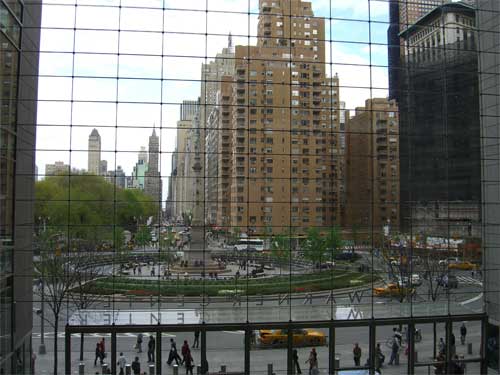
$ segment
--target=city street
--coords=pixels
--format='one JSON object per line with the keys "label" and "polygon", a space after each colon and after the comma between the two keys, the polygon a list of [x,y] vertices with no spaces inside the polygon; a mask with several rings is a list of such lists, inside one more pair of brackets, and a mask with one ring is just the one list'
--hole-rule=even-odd
{"label": "city street", "polygon": [[[355,295],[335,297],[335,303],[323,296],[314,297],[305,304],[303,299],[292,300],[290,305],[272,300],[246,304],[243,300],[241,306],[226,302],[215,302],[203,307],[198,303],[185,303],[183,307],[174,302],[164,303],[160,306],[144,302],[116,302],[111,306],[97,306],[87,317],[87,324],[100,324],[113,321],[117,324],[155,324],[159,319],[163,323],[189,324],[204,321],[208,323],[235,323],[247,321],[247,316],[250,322],[281,321],[328,320],[333,316],[334,319],[355,319],[371,317],[373,301],[373,313],[375,317],[403,316],[409,312],[411,306],[414,315],[447,314],[448,305],[452,313],[471,313],[480,311],[482,302],[480,290],[476,282],[458,287],[457,294],[450,296],[450,303],[444,303],[446,295],[441,296],[439,303],[418,302],[401,304],[395,301],[363,295],[358,299]],[[221,364],[227,366],[228,371],[242,371],[244,364],[243,340],[244,331],[231,332],[224,331],[207,333],[207,355],[211,371],[220,369]],[[358,341],[365,354],[368,349],[368,328],[346,328],[337,330],[335,351],[341,366],[352,366],[352,345]],[[251,364],[252,374],[266,374],[268,364],[272,362],[275,372],[284,374],[286,369],[286,349],[257,349],[251,351]],[[433,325],[425,325],[417,328],[421,329],[423,338],[422,342],[416,344],[419,363],[430,362],[433,355]],[[46,327],[45,340],[48,354],[37,357],[37,374],[49,374],[52,369],[53,329]],[[480,337],[480,323],[467,323],[469,335],[466,341],[472,343],[473,355],[467,355],[467,346],[457,345],[457,353],[469,358],[478,356]],[[93,366],[95,345],[102,335],[90,335],[85,337],[84,358],[86,373],[93,374],[100,369]],[[130,364],[136,354],[134,349],[136,334],[119,334],[117,344],[118,352],[123,351]],[[193,332],[171,334],[166,331],[163,335],[163,350],[164,362],[168,356],[169,338],[175,338],[179,351],[185,338],[191,345],[193,338]],[[388,361],[390,350],[385,344],[392,333],[392,326],[377,328],[377,338]],[[72,341],[72,360],[74,373],[78,373],[80,345],[80,336],[74,335]],[[406,373],[406,356],[402,353],[400,366],[385,366],[383,373],[395,374]],[[324,347],[317,348],[322,373],[326,375],[328,363],[328,349]],[[64,321],[60,326],[58,347],[60,352],[59,365],[62,370],[64,363]],[[36,315],[34,319],[33,342],[36,351],[40,341],[40,319]],[[299,357],[303,362],[307,359],[310,348],[298,348]],[[445,336],[444,325],[438,323],[436,338]],[[199,350],[193,349],[194,362],[199,364]],[[139,354],[142,366],[146,365],[147,353]],[[418,368],[417,373],[427,374],[427,367]],[[459,343],[458,326],[453,328]],[[473,374],[474,364],[469,364],[469,373]],[[174,371],[164,366],[165,373],[170,374]],[[111,346],[108,338],[107,349]],[[366,355],[363,355],[362,362],[366,360]],[[144,347],[147,341],[145,332]]]}

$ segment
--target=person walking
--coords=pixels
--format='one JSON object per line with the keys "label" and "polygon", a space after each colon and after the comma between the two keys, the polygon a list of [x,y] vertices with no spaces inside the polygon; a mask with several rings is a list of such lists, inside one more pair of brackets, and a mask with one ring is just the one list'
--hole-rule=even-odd
{"label": "person walking", "polygon": [[390,360],[388,363],[388,365],[399,365],[399,353],[400,347],[397,339],[393,338],[392,342],[391,351],[391,355]]}
{"label": "person walking", "polygon": [[106,356],[105,345],[105,339],[103,338],[101,338],[101,340],[99,344],[100,345],[101,359],[101,364],[102,364]]}
{"label": "person walking", "polygon": [[140,375],[140,366],[139,357],[136,356],[134,361],[133,361],[131,365],[132,369],[134,375]]}
{"label": "person walking", "polygon": [[383,363],[385,359],[385,357],[381,350],[380,343],[377,343],[375,353],[374,361],[375,371],[381,373],[380,367],[381,368]]}
{"label": "person walking", "polygon": [[358,343],[355,343],[353,350],[353,353],[354,363],[356,367],[360,366],[361,357],[362,355],[362,351]]}
{"label": "person walking", "polygon": [[103,359],[101,355],[101,347],[100,342],[98,342],[96,343],[95,354],[94,366],[95,368],[97,364],[97,360],[99,360],[101,365],[103,364]]}
{"label": "person walking", "polygon": [[183,345],[181,349],[181,353],[182,357],[181,364],[184,364],[187,356],[190,352],[190,349],[187,340],[184,340],[184,341]]}
{"label": "person walking", "polygon": [[140,333],[137,335],[136,348],[138,352],[138,353],[142,353],[142,349],[143,335],[144,334]]}
{"label": "person walking", "polygon": [[467,330],[466,325],[465,327],[465,322],[463,322],[460,328],[460,334],[461,344],[464,345],[465,345]]}
{"label": "person walking", "polygon": [[154,338],[151,334],[148,344],[148,362],[154,362],[155,358],[155,345],[156,343]]}
{"label": "person walking", "polygon": [[194,335],[194,341],[192,347],[193,348],[198,348],[199,346],[199,342],[200,332],[199,330],[195,330]]}
{"label": "person walking", "polygon": [[317,353],[315,349],[316,348],[312,348],[311,352],[310,352],[308,360],[307,359],[305,363],[309,363],[309,375],[316,375],[319,373],[318,368],[318,364]]}
{"label": "person walking", "polygon": [[295,349],[294,348],[292,355],[292,359],[293,363],[292,365],[294,373],[298,374],[298,375],[302,374],[301,369],[299,364],[298,355],[298,351]]}
{"label": "person walking", "polygon": [[456,339],[454,333],[452,332],[450,336],[450,345],[451,357],[453,357],[456,353]]}
{"label": "person walking", "polygon": [[439,354],[443,354],[444,355],[446,351],[446,345],[443,338],[440,338],[440,340],[438,344]]}
{"label": "person walking", "polygon": [[169,354],[168,361],[167,359],[167,364],[170,366],[173,361],[175,360],[176,364],[179,365],[179,360],[180,358],[177,352],[176,344],[172,337],[170,340],[171,348]]}
{"label": "person walking", "polygon": [[117,364],[119,367],[119,375],[125,375],[125,370],[126,364],[127,362],[125,357],[124,356],[123,352],[120,352],[120,354],[119,358],[117,362]]}
{"label": "person walking", "polygon": [[188,348],[186,354],[183,359],[185,365],[186,371],[186,375],[190,374],[193,375],[193,366],[194,368],[193,361],[194,363],[189,347]]}

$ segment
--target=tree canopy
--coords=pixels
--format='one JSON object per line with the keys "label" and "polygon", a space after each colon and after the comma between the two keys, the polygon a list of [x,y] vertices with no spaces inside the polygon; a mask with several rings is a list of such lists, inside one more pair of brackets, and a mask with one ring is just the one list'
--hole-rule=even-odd
{"label": "tree canopy", "polygon": [[66,176],[52,176],[40,181],[36,182],[35,189],[36,200],[35,205],[35,220],[39,222],[44,221],[53,231],[67,233],[70,238],[75,238],[96,241],[107,241],[111,242],[115,239],[114,228],[119,227],[126,230],[135,231],[140,217],[143,222],[150,216],[157,217],[158,204],[150,197],[139,190],[131,189],[121,189],[108,182],[102,177],[82,174]]}

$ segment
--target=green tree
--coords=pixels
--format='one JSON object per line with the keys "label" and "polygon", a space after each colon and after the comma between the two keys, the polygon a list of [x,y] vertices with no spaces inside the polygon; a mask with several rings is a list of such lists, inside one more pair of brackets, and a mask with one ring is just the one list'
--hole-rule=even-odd
{"label": "green tree", "polygon": [[338,227],[333,227],[328,230],[324,239],[325,243],[325,247],[329,256],[332,261],[337,253],[339,252],[343,244],[341,232]]}
{"label": "green tree", "polygon": [[316,265],[317,264],[321,264],[326,250],[326,241],[322,237],[319,229],[315,227],[310,227],[307,232],[307,238],[303,246],[304,254],[305,258],[309,260]]}
{"label": "green tree", "polygon": [[[83,250],[80,241],[76,242],[74,246],[66,246],[61,243],[59,234],[44,237],[40,245],[40,254],[38,260],[34,264],[35,273],[39,279],[40,285],[34,293],[40,296],[43,302],[42,307],[42,312],[46,306],[52,313],[48,317],[42,313],[42,319],[48,323],[54,330],[53,347],[54,351],[53,370],[54,375],[58,375],[58,336],[60,319],[65,305],[70,298],[70,293],[80,285],[85,285],[90,274],[89,269],[96,258],[88,249]],[[87,301],[84,306],[88,306]],[[65,246],[66,250],[61,248]]]}
{"label": "green tree", "polygon": [[145,249],[146,246],[151,243],[152,237],[151,232],[149,227],[142,225],[144,226],[140,226],[136,234],[135,235],[135,241],[136,245],[143,247]]}
{"label": "green tree", "polygon": [[135,230],[136,217],[157,217],[159,206],[149,197],[139,190],[127,189],[123,190],[108,182],[102,177],[83,174],[77,174],[68,176],[52,176],[35,183],[35,217],[40,221],[50,218],[47,222],[54,230],[64,232],[70,239],[79,239],[92,241],[98,244],[104,241],[113,242],[113,227],[117,226],[130,231]]}
{"label": "green tree", "polygon": [[280,234],[272,237],[271,248],[271,252],[272,256],[280,261],[280,262],[287,261],[290,257],[291,248],[290,237],[286,235]]}

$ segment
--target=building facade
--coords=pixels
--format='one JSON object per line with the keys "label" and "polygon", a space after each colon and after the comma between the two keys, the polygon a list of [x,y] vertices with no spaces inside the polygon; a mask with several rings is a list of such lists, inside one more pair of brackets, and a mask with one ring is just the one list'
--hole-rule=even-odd
{"label": "building facade", "polygon": [[156,134],[156,130],[154,128],[152,134],[149,138],[149,142],[148,167],[145,176],[145,184],[144,189],[145,193],[151,197],[155,202],[161,202],[162,192],[162,182],[160,173],[159,168],[159,157],[160,153],[159,142],[159,138]]}
{"label": "building facade", "polygon": [[191,132],[195,119],[198,115],[200,109],[199,105],[194,110],[192,106],[196,101],[185,100],[180,107],[187,106],[191,109],[185,110],[181,108],[180,113],[185,115],[182,119],[177,122],[177,129],[175,155],[176,167],[171,171],[175,171],[175,175],[172,177],[173,193],[172,199],[174,203],[173,214],[176,218],[181,218],[183,214],[191,210],[190,202],[192,202],[192,197],[189,195],[192,188],[192,173],[190,172],[194,161],[190,152]]}
{"label": "building facade", "polygon": [[88,170],[89,174],[94,175],[101,175],[101,138],[97,130],[98,129],[93,129],[89,136],[88,145]]}
{"label": "building facade", "polygon": [[[217,224],[218,204],[220,195],[221,196],[219,180],[221,174],[220,167],[222,167],[219,154],[222,150],[221,137],[221,133],[224,126],[228,127],[227,111],[221,114],[222,100],[221,92],[223,84],[227,84],[223,78],[234,75],[235,60],[231,34],[228,38],[228,46],[218,53],[213,61],[202,65],[202,75],[200,100],[200,122],[205,125],[205,175],[206,179],[205,190],[205,196],[207,201],[206,208],[206,216],[209,224]],[[227,216],[227,212],[222,215]]]}
{"label": "building facade", "polygon": [[235,85],[232,92],[232,118],[231,203],[230,226],[250,233],[281,232],[285,231],[304,232],[307,228],[328,226],[340,222],[339,204],[338,137],[339,120],[337,104],[333,104],[331,82],[325,72],[325,22],[323,18],[315,18],[311,3],[298,0],[278,2],[261,1],[256,46],[235,46]]}
{"label": "building facade", "polygon": [[106,178],[109,183],[115,184],[118,188],[125,189],[126,187],[126,176],[124,171],[121,166],[118,166],[116,170],[114,171],[108,171],[106,175]]}
{"label": "building facade", "polygon": [[399,163],[399,116],[397,103],[393,100],[381,99],[367,99],[365,107],[357,108],[355,116],[350,119],[348,131],[346,133],[346,219],[345,226],[349,228],[357,227],[363,233],[382,233],[383,227],[390,223],[393,228],[399,224],[399,180],[400,176]]}
{"label": "building facade", "polygon": [[[478,0],[479,41],[480,49],[479,53],[480,67],[481,108],[482,154],[482,193],[483,263],[488,266],[485,270],[485,305],[491,327],[488,333],[488,363],[498,371],[499,348],[498,344],[499,340],[498,332],[500,325],[500,272],[500,228],[497,224],[500,220],[500,212],[498,208],[498,198],[500,194],[500,187],[498,183],[500,176],[500,152],[498,140],[500,136],[500,98],[498,94],[500,90],[500,48],[498,42],[498,36],[500,32],[500,21],[498,15],[500,11],[500,2],[493,0]],[[496,347],[490,344],[496,342]]]}
{"label": "building facade", "polygon": [[[464,3],[449,3],[436,8],[400,34],[404,41],[404,62],[401,76],[400,119],[401,209],[402,226],[407,228],[417,222],[415,215],[419,206],[449,206],[451,212],[456,212],[459,207],[468,207],[461,216],[463,221],[470,221],[474,227],[478,225],[481,194],[480,187],[480,130],[477,43],[474,8]],[[425,232],[430,235],[434,229],[430,225]],[[449,221],[450,231],[454,231],[454,222]],[[470,210],[471,205],[476,205],[475,213]]]}
{"label": "building facade", "polygon": [[0,372],[7,374],[31,373],[31,341],[33,301],[32,294],[34,209],[33,204],[34,195],[35,145],[37,102],[38,68],[41,14],[41,1],[36,0],[28,2],[12,1],[0,3],[2,26],[0,30],[0,72],[2,76],[1,112],[0,213]]}
{"label": "building facade", "polygon": [[45,176],[63,175],[68,175],[70,170],[70,166],[62,161],[57,161],[52,164],[46,164],[45,169]]}

